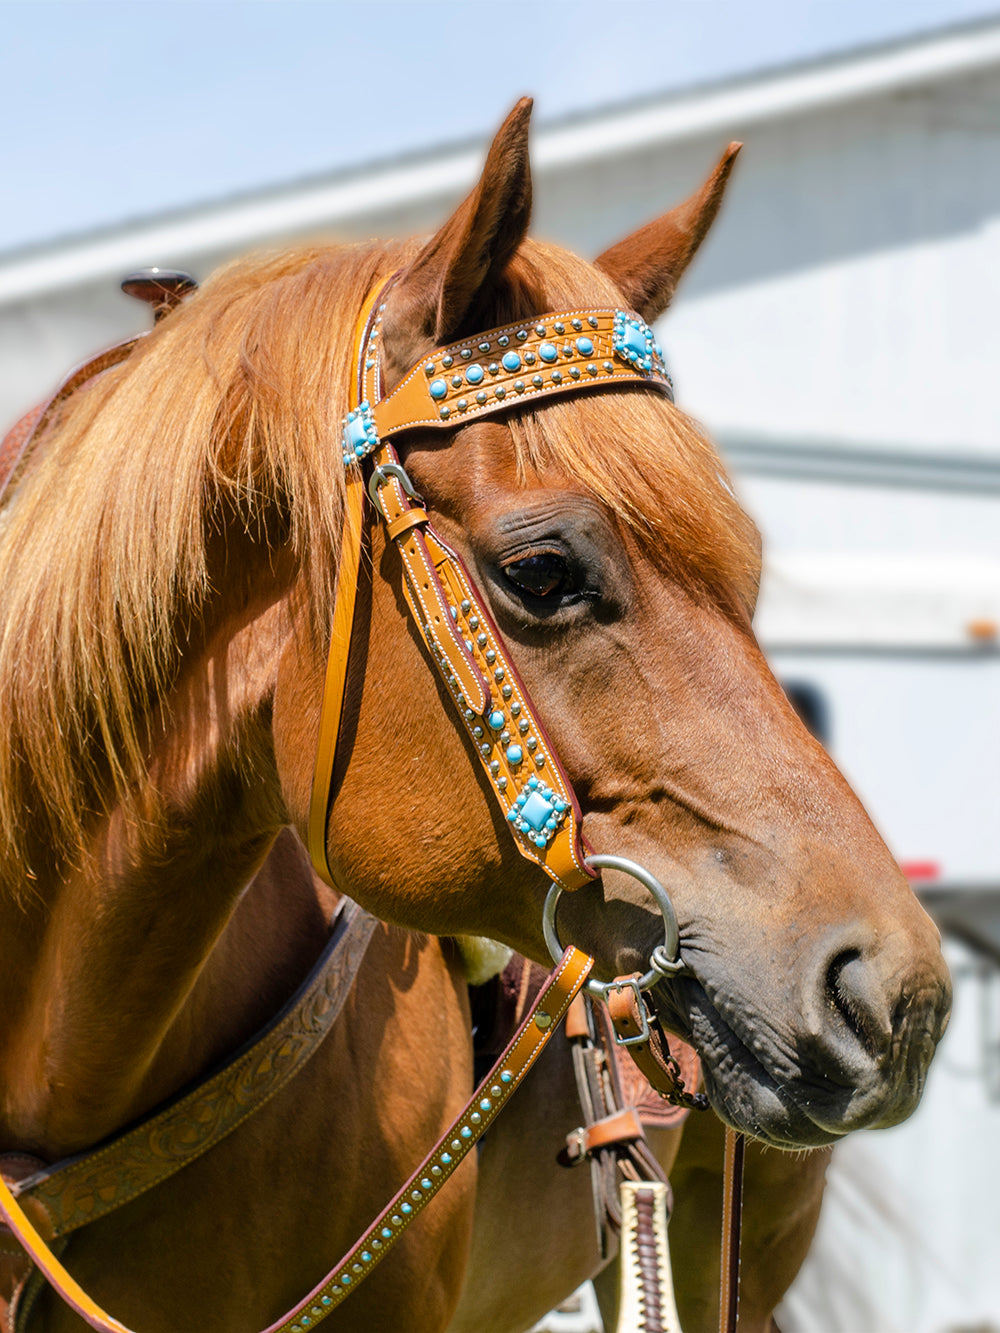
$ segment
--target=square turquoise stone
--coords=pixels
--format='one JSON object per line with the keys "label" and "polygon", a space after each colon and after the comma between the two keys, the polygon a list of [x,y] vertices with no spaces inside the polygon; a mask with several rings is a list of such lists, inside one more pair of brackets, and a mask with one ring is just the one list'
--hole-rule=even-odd
{"label": "square turquoise stone", "polygon": [[543,828],[546,822],[554,813],[554,806],[535,790],[527,799],[520,811],[521,820],[537,832]]}

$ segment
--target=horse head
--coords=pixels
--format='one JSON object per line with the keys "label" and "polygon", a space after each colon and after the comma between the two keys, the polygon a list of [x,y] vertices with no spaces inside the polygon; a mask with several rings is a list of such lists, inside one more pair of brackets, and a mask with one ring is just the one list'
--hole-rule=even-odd
{"label": "horse head", "polygon": [[[680,409],[639,385],[581,394],[445,432],[413,429],[400,444],[400,456],[438,531],[463,558],[499,627],[580,800],[585,840],[595,852],[621,854],[648,867],[667,887],[677,910],[685,973],[656,987],[655,1004],[664,1025],[690,1039],[701,1053],[710,1097],[723,1118],[769,1142],[786,1146],[823,1144],[856,1127],[892,1124],[912,1111],[948,1011],[948,984],[935,930],[848,784],[793,711],[762,655],[750,627],[759,575],[759,543],[703,433]],[[327,852],[337,883],[384,917],[437,933],[487,933],[538,959],[546,956],[541,924],[545,879],[518,856],[450,700],[407,616],[396,553],[373,531],[363,633],[355,632],[349,698],[327,831]],[[533,322],[546,311],[620,306],[651,322],[661,315],[718,209],[737,145],[692,198],[604,253],[593,265],[527,238],[531,193],[527,147],[528,103],[521,103],[500,129],[477,188],[429,242],[406,252],[385,303],[383,352],[387,392],[432,349],[512,321]],[[614,871],[561,901],[560,936],[593,953],[605,977],[644,969],[664,928],[641,886]],[[279,767],[301,825],[312,751],[301,719],[315,717],[323,665],[295,649],[275,701]]]}

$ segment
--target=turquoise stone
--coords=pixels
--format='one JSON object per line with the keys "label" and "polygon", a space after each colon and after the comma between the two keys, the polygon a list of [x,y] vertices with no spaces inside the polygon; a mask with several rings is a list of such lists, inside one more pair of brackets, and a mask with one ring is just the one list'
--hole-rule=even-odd
{"label": "turquoise stone", "polygon": [[500,1077],[502,1083],[509,1083],[512,1081],[513,1077],[512,1073],[508,1071],[503,1071]]}
{"label": "turquoise stone", "polygon": [[437,400],[443,398],[447,393],[447,383],[442,379],[436,379],[430,383],[429,388],[430,395]]}
{"label": "turquoise stone", "polygon": [[349,1274],[344,1274],[341,1278],[342,1285],[346,1286],[350,1285],[353,1279]]}
{"label": "turquoise stone", "polygon": [[460,1132],[462,1138],[467,1139],[472,1138],[472,1131],[469,1127],[463,1126]]}
{"label": "turquoise stone", "polygon": [[441,1160],[444,1165],[450,1165],[453,1159],[449,1153],[446,1152],[441,1154]]}
{"label": "turquoise stone", "polygon": [[523,758],[523,752],[520,746],[516,745],[512,745],[507,748],[506,755],[508,762],[512,765],[516,765],[521,763]]}
{"label": "turquoise stone", "polygon": [[538,355],[544,362],[549,363],[555,362],[558,357],[558,350],[552,343],[546,342],[540,345],[538,351]]}
{"label": "turquoise stone", "polygon": [[521,810],[521,819],[537,832],[544,828],[546,821],[554,814],[554,806],[535,790],[529,796]]}
{"label": "turquoise stone", "polygon": [[362,1261],[366,1263],[371,1261],[371,1253],[367,1251],[363,1251],[361,1254]]}
{"label": "turquoise stone", "polygon": [[432,1188],[432,1181],[428,1178],[423,1178],[420,1182],[422,1189],[428,1190]]}
{"label": "turquoise stone", "polygon": [[626,348],[641,358],[647,354],[647,344],[645,331],[636,327],[634,323],[630,322],[625,325],[623,342]]}
{"label": "turquoise stone", "polygon": [[359,445],[364,446],[367,442],[367,430],[365,421],[363,417],[352,413],[348,417],[344,432],[344,440],[345,446],[351,449],[356,449]]}
{"label": "turquoise stone", "polygon": [[580,354],[586,356],[590,356],[593,351],[593,343],[591,339],[587,337],[580,337],[576,339],[576,347]]}
{"label": "turquoise stone", "polygon": [[488,722],[489,727],[496,731],[502,730],[504,725],[504,714],[499,710],[495,710],[489,715]]}
{"label": "turquoise stone", "polygon": [[521,357],[516,351],[509,351],[502,358],[502,365],[508,372],[513,372],[519,369],[521,365]]}
{"label": "turquoise stone", "polygon": [[480,1101],[480,1109],[485,1112],[487,1112],[492,1109],[492,1104],[489,1099],[485,1098]]}
{"label": "turquoise stone", "polygon": [[467,366],[465,374],[467,382],[474,385],[482,382],[485,373],[483,367],[477,363]]}

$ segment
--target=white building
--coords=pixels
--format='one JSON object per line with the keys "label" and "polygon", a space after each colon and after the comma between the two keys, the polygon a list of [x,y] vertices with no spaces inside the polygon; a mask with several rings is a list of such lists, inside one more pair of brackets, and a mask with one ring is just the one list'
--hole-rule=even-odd
{"label": "white building", "polygon": [[[900,1130],[853,1139],[838,1160],[816,1263],[803,1276],[784,1314],[785,1333],[931,1333],[1000,1326],[1000,1221],[993,1199],[1000,1184],[1000,987],[1000,318],[1000,27],[998,21],[540,126],[535,136],[536,230],[591,255],[691,190],[732,137],[747,142],[725,209],[661,330],[683,404],[707,422],[733,465],[744,498],[763,528],[770,565],[757,626],[783,680],[809,691],[828,728],[830,747],[956,942],[956,1017],[920,1113]],[[474,180],[484,150],[479,142],[279,188],[0,257],[0,421],[11,420],[90,350],[145,325],[146,312],[116,290],[121,274],[152,263],[205,274],[223,259],[255,246],[319,233],[350,237],[431,230]]]}

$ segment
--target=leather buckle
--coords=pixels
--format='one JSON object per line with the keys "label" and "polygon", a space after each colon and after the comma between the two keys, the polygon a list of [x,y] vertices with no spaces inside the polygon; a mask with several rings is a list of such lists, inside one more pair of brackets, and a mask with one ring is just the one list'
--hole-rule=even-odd
{"label": "leather buckle", "polygon": [[615,1043],[620,1046],[627,1047],[641,1044],[648,1041],[650,1037],[650,1030],[647,1010],[642,995],[639,977],[630,977],[617,980],[609,984],[609,989],[614,989],[620,992],[626,989],[631,989],[635,996],[635,1006],[640,1024],[640,1030],[638,1034],[630,1037],[625,1037],[619,1033],[616,1026],[612,1025],[612,1029]]}

